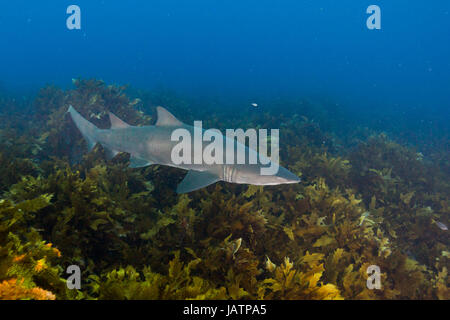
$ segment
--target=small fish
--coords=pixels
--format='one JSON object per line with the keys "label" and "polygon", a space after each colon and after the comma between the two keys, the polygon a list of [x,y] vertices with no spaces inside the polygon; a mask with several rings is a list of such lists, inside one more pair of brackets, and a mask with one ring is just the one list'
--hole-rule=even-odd
{"label": "small fish", "polygon": [[448,228],[444,223],[437,221],[435,221],[436,225],[442,230],[447,231],[448,229]]}
{"label": "small fish", "polygon": [[258,108],[258,104],[256,103],[251,103],[252,106],[256,108],[257,106]]}

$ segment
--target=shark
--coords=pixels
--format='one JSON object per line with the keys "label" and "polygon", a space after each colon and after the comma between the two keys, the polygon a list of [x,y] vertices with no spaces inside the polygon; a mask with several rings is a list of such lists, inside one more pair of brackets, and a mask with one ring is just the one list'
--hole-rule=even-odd
{"label": "shark", "polygon": [[[265,164],[257,163],[232,164],[222,163],[195,163],[195,161],[184,163],[175,163],[172,159],[172,151],[178,142],[172,140],[172,133],[178,129],[183,129],[194,134],[196,128],[180,121],[171,113],[163,107],[157,107],[157,120],[155,125],[141,126],[131,126],[110,112],[109,116],[111,124],[110,129],[101,129],[87,120],[70,105],[67,111],[74,123],[81,133],[87,143],[89,151],[98,143],[102,145],[109,160],[121,152],[130,154],[130,168],[140,168],[156,164],[184,169],[189,171],[176,189],[176,193],[188,193],[205,187],[220,181],[231,183],[255,185],[274,185],[298,183],[301,179],[285,168],[277,164],[277,174],[265,175],[261,174],[261,168],[272,165],[271,160],[266,158],[253,149],[243,145],[236,141],[236,148],[240,147],[245,151],[246,155],[255,154],[261,159],[265,159]],[[225,140],[230,138],[221,136]],[[196,151],[193,147],[192,154]]]}

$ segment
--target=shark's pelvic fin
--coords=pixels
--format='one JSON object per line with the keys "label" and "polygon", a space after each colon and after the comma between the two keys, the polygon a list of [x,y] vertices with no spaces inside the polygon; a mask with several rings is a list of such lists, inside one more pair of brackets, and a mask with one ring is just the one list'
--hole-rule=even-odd
{"label": "shark's pelvic fin", "polygon": [[77,127],[80,131],[87,142],[89,151],[91,151],[94,147],[97,142],[96,138],[98,129],[95,125],[91,123],[84,118],[70,105],[70,106],[67,112],[71,115],[72,119]]}
{"label": "shark's pelvic fin", "polygon": [[187,174],[183,180],[177,187],[177,193],[185,193],[193,191],[207,186],[216,182],[220,180],[217,176],[206,171],[198,171],[190,170]]}
{"label": "shark's pelvic fin", "polygon": [[147,160],[136,157],[132,155],[130,158],[130,163],[129,167],[132,168],[138,168],[148,166],[153,164],[152,162]]}
{"label": "shark's pelvic fin", "polygon": [[107,147],[104,147],[106,158],[109,160],[113,159],[119,152],[120,151],[108,149]]}
{"label": "shark's pelvic fin", "polygon": [[164,108],[159,106],[157,108],[157,121],[155,125],[158,126],[179,126],[183,125],[183,123],[177,119],[177,118]]}
{"label": "shark's pelvic fin", "polygon": [[109,112],[109,116],[111,124],[111,128],[113,129],[120,128],[127,128],[131,126],[125,122],[113,114],[114,113]]}

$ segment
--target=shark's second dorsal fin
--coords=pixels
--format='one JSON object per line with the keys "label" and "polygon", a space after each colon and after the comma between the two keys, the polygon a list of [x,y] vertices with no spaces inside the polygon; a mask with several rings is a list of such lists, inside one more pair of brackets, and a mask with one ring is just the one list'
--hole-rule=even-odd
{"label": "shark's second dorsal fin", "polygon": [[125,122],[113,114],[114,113],[109,112],[109,115],[111,124],[111,128],[115,129],[118,128],[127,128],[131,126]]}
{"label": "shark's second dorsal fin", "polygon": [[177,119],[177,118],[164,108],[159,106],[157,108],[157,121],[155,125],[158,126],[179,126],[183,125],[183,123]]}

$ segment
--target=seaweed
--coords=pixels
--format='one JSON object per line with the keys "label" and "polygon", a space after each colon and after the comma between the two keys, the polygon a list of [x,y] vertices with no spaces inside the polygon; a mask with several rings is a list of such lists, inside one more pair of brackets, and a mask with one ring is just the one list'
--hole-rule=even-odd
{"label": "seaweed", "polygon": [[[0,298],[5,299],[448,299],[448,234],[437,226],[437,221],[448,224],[450,186],[448,153],[443,149],[427,155],[386,135],[357,125],[351,130],[340,129],[335,120],[329,119],[330,107],[310,101],[293,101],[296,111],[280,112],[281,101],[275,102],[263,112],[247,113],[246,117],[224,108],[194,108],[192,101],[168,90],[133,91],[125,86],[108,85],[98,80],[73,79],[74,88],[66,91],[53,86],[43,88],[31,104],[31,114],[14,113],[4,118],[0,135]],[[128,168],[129,157],[122,153],[110,161],[100,145],[87,154],[84,140],[65,113],[69,105],[76,106],[81,114],[101,128],[109,128],[109,110],[132,125],[150,125],[155,105],[166,105],[188,121],[199,115],[205,118],[205,125],[220,128],[234,127],[281,128],[281,163],[303,179],[300,184],[262,187],[219,183],[186,195],[177,195],[173,189],[182,178],[182,170],[158,166],[136,169]],[[82,273],[81,290],[69,290],[66,285],[65,267],[73,264],[80,266]],[[367,269],[372,264],[381,268],[382,290],[367,289]],[[14,101],[2,99],[9,111],[19,108]]]}
{"label": "seaweed", "polygon": [[129,266],[124,269],[122,268],[110,272],[101,277],[93,276],[89,277],[92,281],[90,285],[93,294],[100,299],[128,299],[198,299],[226,299],[226,291],[223,287],[215,289],[213,284],[199,277],[191,276],[191,272],[200,261],[200,259],[193,260],[186,264],[180,261],[180,251],[174,253],[174,258],[169,262],[168,275],[163,275],[152,272],[150,268],[144,268],[141,275],[133,267]]}
{"label": "seaweed", "polygon": [[320,263],[323,258],[323,254],[309,254],[307,251],[301,262],[307,267],[305,271],[299,271],[294,269],[294,265],[288,257],[285,258],[283,264],[275,268],[271,273],[273,273],[273,278],[268,278],[264,280],[258,290],[258,298],[263,299],[298,299],[333,300],[343,299],[340,294],[339,290],[334,284],[324,284],[319,282],[322,276],[324,270],[323,263]]}
{"label": "seaweed", "polygon": [[58,264],[62,253],[50,243],[46,243],[41,237],[37,229],[28,227],[28,223],[34,220],[35,215],[39,213],[50,204],[51,195],[44,194],[32,199],[18,203],[14,203],[8,200],[0,200],[0,299],[55,299],[57,294],[60,298],[75,298],[79,297],[78,293],[67,291],[65,280],[61,278],[61,268]]}

